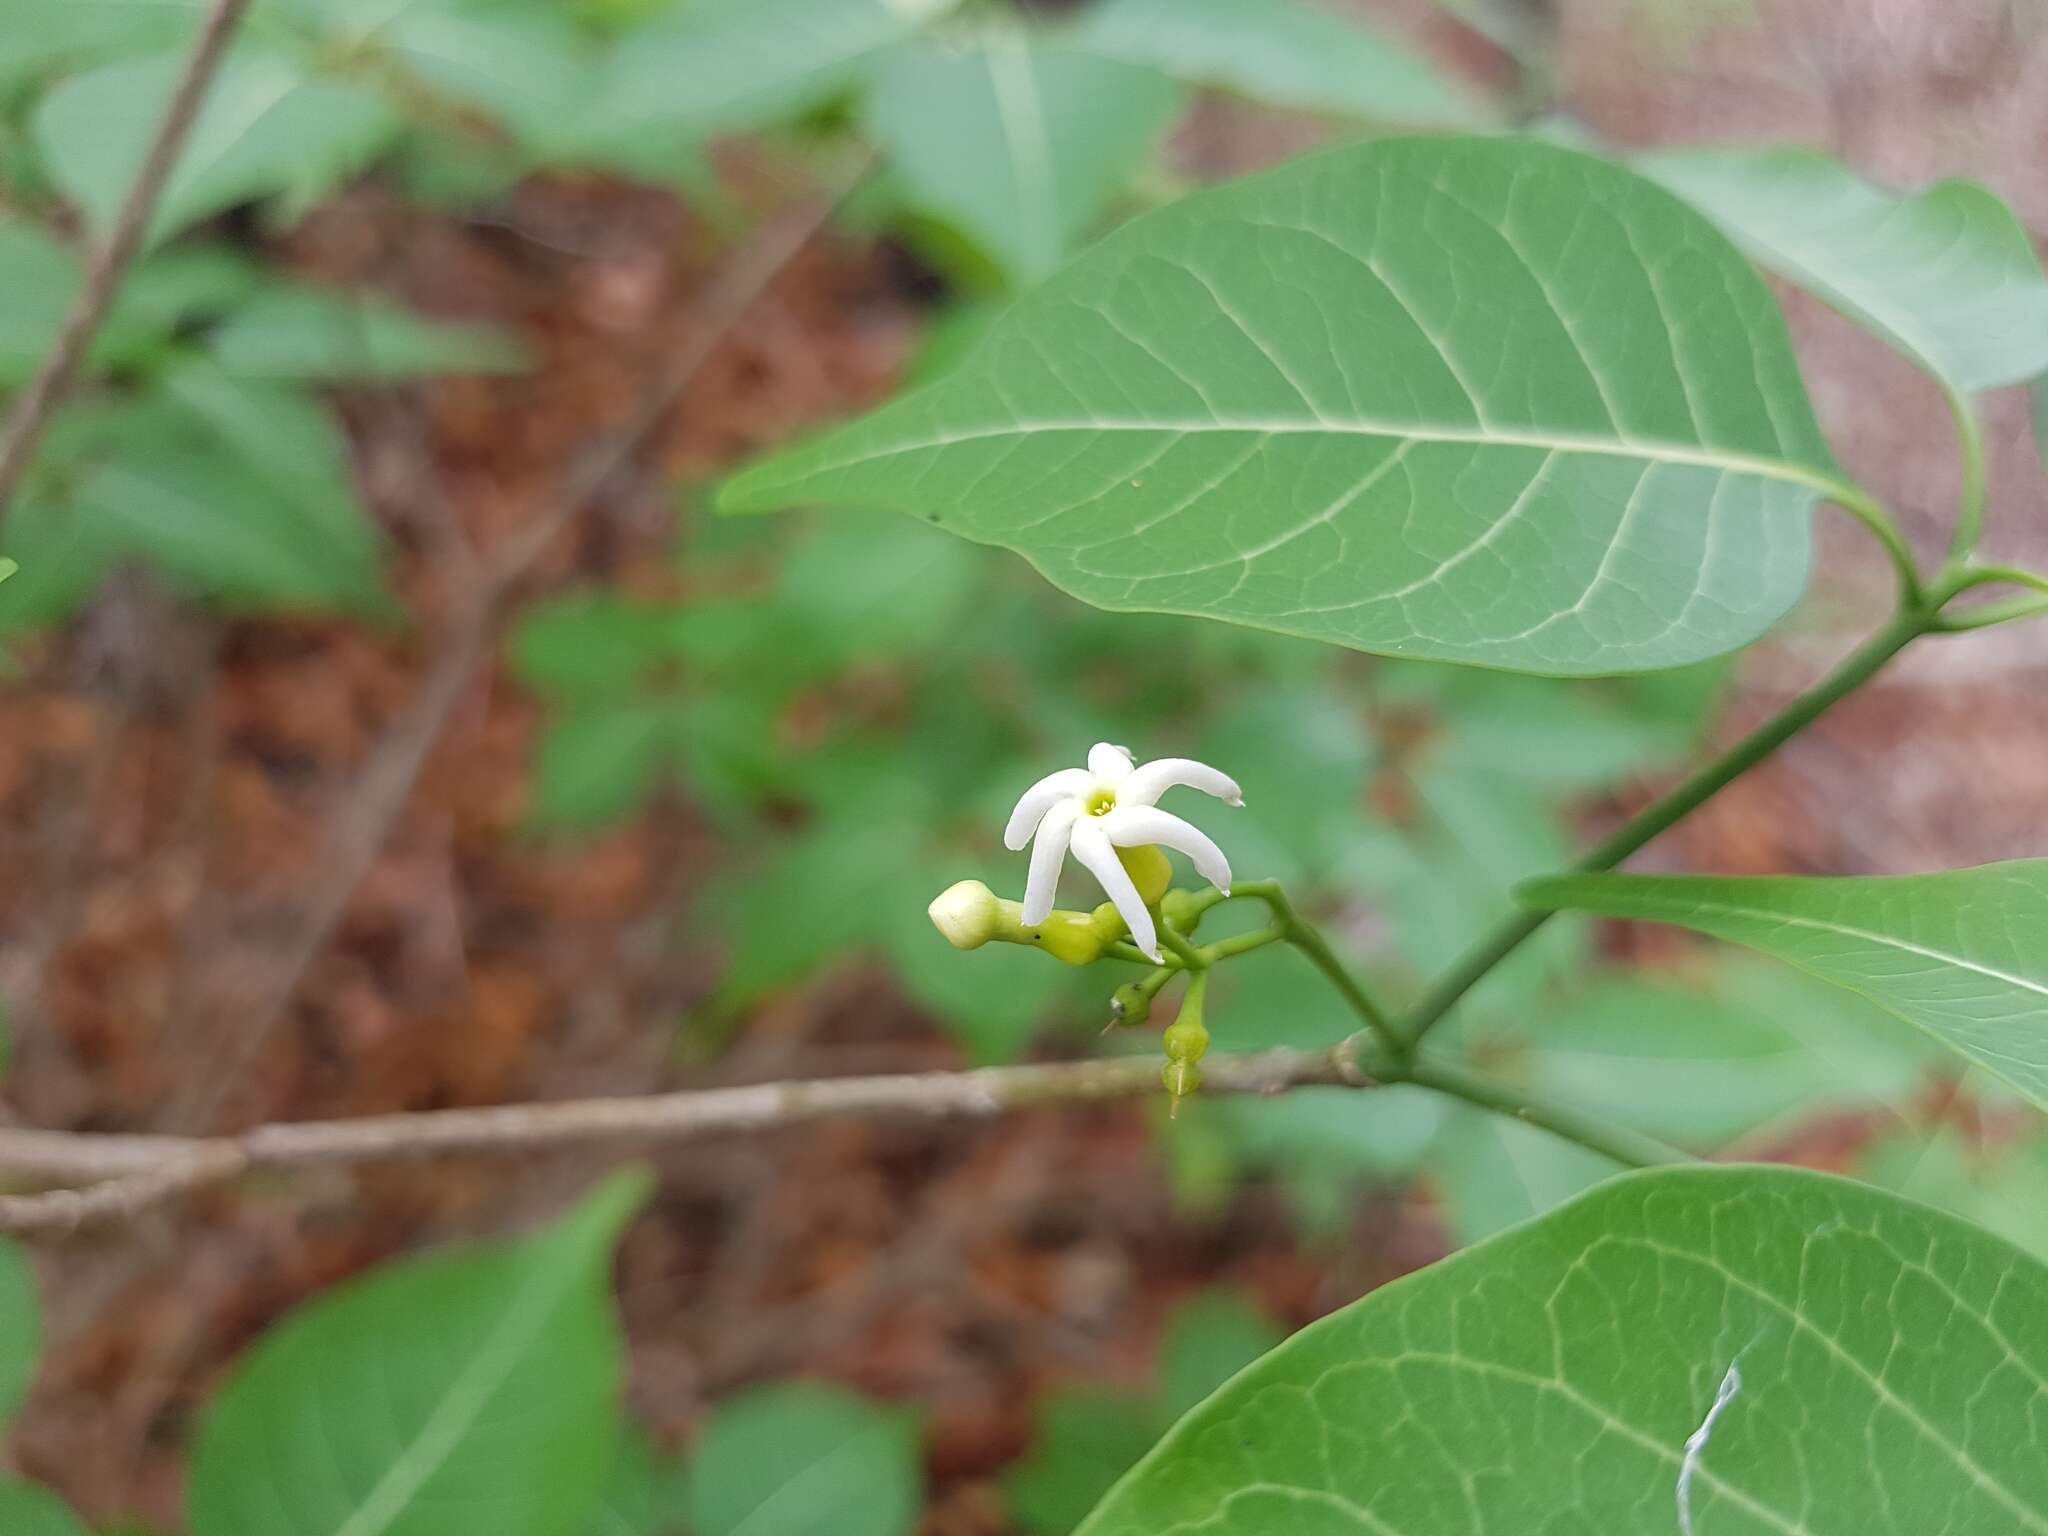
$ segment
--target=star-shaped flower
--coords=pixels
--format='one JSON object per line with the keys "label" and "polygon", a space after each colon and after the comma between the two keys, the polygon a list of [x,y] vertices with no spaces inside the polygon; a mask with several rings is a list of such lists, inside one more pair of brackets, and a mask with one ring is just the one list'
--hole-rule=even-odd
{"label": "star-shaped flower", "polygon": [[1212,839],[1188,822],[1155,807],[1165,790],[1180,785],[1199,789],[1234,806],[1242,805],[1241,787],[1223,772],[1187,758],[1164,758],[1135,767],[1127,749],[1100,742],[1089,751],[1086,768],[1063,769],[1040,780],[1024,793],[1009,819],[1003,839],[1013,852],[1034,841],[1023,907],[1024,924],[1035,927],[1052,913],[1059,874],[1068,851],[1096,877],[1124,920],[1137,947],[1157,962],[1161,958],[1153,918],[1115,849],[1159,845],[1187,853],[1200,874],[1227,893],[1232,878],[1228,861]]}

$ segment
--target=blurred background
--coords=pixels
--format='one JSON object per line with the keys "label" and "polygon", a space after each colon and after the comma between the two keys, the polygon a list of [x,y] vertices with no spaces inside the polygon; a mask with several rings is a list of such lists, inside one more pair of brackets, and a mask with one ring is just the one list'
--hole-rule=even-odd
{"label": "blurred background", "polygon": [[[1506,891],[1640,804],[1696,751],[1768,712],[1853,645],[1889,599],[1882,555],[1827,516],[1812,597],[1739,664],[1576,685],[1352,656],[1190,620],[1099,614],[1060,596],[1016,559],[889,517],[717,520],[704,502],[726,468],[948,366],[996,305],[1111,222],[1191,187],[1368,132],[1529,124],[1622,145],[1796,140],[1900,188],[1969,175],[2048,229],[2048,6],[2021,0],[1330,0],[1247,39],[1210,0],[1001,5],[869,0],[266,0],[245,23],[109,326],[0,530],[23,572],[0,587],[0,996],[6,1013],[5,1116],[24,1126],[200,1133],[280,1120],[1077,1055],[1099,1047],[1108,983],[1018,950],[957,955],[929,929],[924,904],[956,878],[1022,891],[996,830],[1019,789],[1100,739],[1209,759],[1242,779],[1251,811],[1216,830],[1241,872],[1286,878],[1399,999],[1506,906]],[[829,1124],[652,1152],[660,1189],[622,1248],[632,1407],[658,1467],[718,1434],[729,1458],[826,1418],[874,1448],[830,1497],[948,1534],[1065,1531],[1175,1413],[1290,1328],[1585,1187],[1604,1165],[1534,1132],[1393,1089],[1347,1098],[1050,1109],[987,1125]],[[1847,995],[1672,933],[1559,922],[1476,992],[1449,1030],[1489,1069],[1715,1154],[1791,1159],[1911,1190],[2048,1253],[2048,1157],[2003,1096]],[[602,1161],[557,1155],[324,1173],[212,1193],[38,1250],[51,1338],[12,1456],[97,1522],[174,1532],[193,1410],[252,1336],[322,1288],[423,1244],[526,1226],[589,1185]],[[1648,853],[1639,866],[1729,872],[1901,873],[2039,852],[2048,810],[2048,628],[2022,626],[1923,648]],[[0,390],[33,375],[166,99],[198,12],[180,0],[0,0]],[[1784,291],[1809,384],[1838,454],[1935,550],[1957,478],[1950,423],[1934,388],[1848,323]],[[1292,956],[1269,951],[1219,977],[1218,1048],[1334,1041],[1348,1021]],[[1994,446],[1993,558],[2048,558],[2048,490],[2021,391],[1985,403]],[[1043,107],[1036,152],[1017,155],[1014,87]]]}

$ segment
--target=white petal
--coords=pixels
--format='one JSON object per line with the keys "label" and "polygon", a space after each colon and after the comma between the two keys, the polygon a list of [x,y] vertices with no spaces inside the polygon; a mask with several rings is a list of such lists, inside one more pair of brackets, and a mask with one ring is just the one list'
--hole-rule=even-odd
{"label": "white petal", "polygon": [[1043,778],[1027,789],[1012,812],[1004,832],[1005,846],[1012,851],[1021,850],[1031,839],[1033,833],[1049,809],[1061,798],[1084,795],[1092,787],[1093,777],[1086,769],[1075,768],[1058,771]]}
{"label": "white petal", "polygon": [[1111,785],[1119,784],[1132,770],[1132,759],[1128,749],[1105,742],[1092,746],[1087,759],[1088,772]]}
{"label": "white petal", "polygon": [[1054,907],[1059,876],[1075,823],[1081,812],[1080,802],[1070,798],[1055,802],[1037,825],[1031,857],[1022,914],[1026,927],[1034,927],[1044,922]]}
{"label": "white petal", "polygon": [[1136,767],[1117,788],[1117,803],[1121,806],[1152,806],[1170,787],[1183,786],[1195,788],[1235,806],[1243,804],[1242,790],[1236,781],[1220,771],[1194,760],[1183,758],[1162,758]]}
{"label": "white petal", "polygon": [[1161,959],[1152,916],[1145,906],[1131,878],[1118,858],[1102,825],[1104,819],[1090,817],[1072,830],[1072,850],[1077,860],[1095,876],[1126,923],[1136,946],[1156,963]]}
{"label": "white petal", "polygon": [[1157,844],[1188,854],[1200,874],[1228,895],[1232,873],[1226,858],[1217,845],[1198,828],[1176,816],[1149,806],[1120,805],[1100,819],[1108,839],[1119,848]]}

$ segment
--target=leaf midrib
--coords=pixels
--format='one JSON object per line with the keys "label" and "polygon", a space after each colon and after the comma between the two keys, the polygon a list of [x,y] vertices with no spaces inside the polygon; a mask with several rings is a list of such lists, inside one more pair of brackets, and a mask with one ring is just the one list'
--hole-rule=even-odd
{"label": "leaf midrib", "polygon": [[575,1278],[577,1265],[570,1259],[540,1267],[516,1292],[500,1320],[468,1364],[449,1383],[422,1427],[339,1527],[333,1536],[383,1536],[437,1471],[442,1468],[539,1331],[565,1286]]}
{"label": "leaf midrib", "polygon": [[1690,465],[1784,481],[1831,497],[1854,496],[1848,482],[1821,470],[1789,461],[1650,439],[1605,438],[1572,434],[1426,426],[1362,418],[1037,418],[894,441],[876,450],[805,468],[790,478],[804,479],[891,456],[1039,432],[1155,433],[1188,437],[1215,433],[1268,436],[1319,435],[1378,437],[1421,442],[1538,449],[1562,453],[1582,453]]}

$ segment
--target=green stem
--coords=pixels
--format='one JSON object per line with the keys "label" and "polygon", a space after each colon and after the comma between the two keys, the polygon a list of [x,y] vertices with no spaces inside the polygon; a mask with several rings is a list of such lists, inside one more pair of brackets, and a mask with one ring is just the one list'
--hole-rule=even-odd
{"label": "green stem", "polygon": [[1816,484],[1823,495],[1855,516],[1883,545],[1894,566],[1899,581],[1901,610],[1925,607],[1925,596],[1914,555],[1903,534],[1887,510],[1873,497],[1859,486],[1830,479]]}
{"label": "green stem", "polygon": [[1344,964],[1317,929],[1299,916],[1278,881],[1261,880],[1241,883],[1233,887],[1233,896],[1248,896],[1265,902],[1283,939],[1302,952],[1343,997],[1387,1051],[1398,1057],[1405,1053],[1405,1045],[1390,1016]]}
{"label": "green stem", "polygon": [[1286,940],[1287,934],[1276,926],[1225,939],[1202,947],[1200,953],[1212,964]]}
{"label": "green stem", "polygon": [[1157,936],[1162,946],[1173,955],[1181,967],[1197,974],[1206,969],[1209,963],[1204,953],[1196,948],[1175,928],[1164,919],[1155,908],[1154,915]]}
{"label": "green stem", "polygon": [[1955,423],[1961,460],[1962,481],[1957,522],[1948,554],[1951,566],[1967,560],[1974,550],[1982,534],[1988,477],[1987,454],[1982,428],[1973,404],[1967,396],[1953,391],[1945,391]]}
{"label": "green stem", "polygon": [[2048,595],[2036,595],[1983,604],[1952,616],[1945,615],[1938,619],[1934,627],[1939,633],[1958,633],[1991,627],[2048,613]]}
{"label": "green stem", "polygon": [[1414,1060],[1388,1074],[1377,1074],[1382,1082],[1403,1081],[1452,1096],[1492,1112],[1536,1126],[1627,1167],[1648,1167],[1693,1161],[1692,1155],[1626,1128],[1610,1124],[1567,1107],[1550,1103],[1469,1073],[1458,1067],[1437,1061]]}
{"label": "green stem", "polygon": [[2048,593],[2048,575],[2015,566],[1999,564],[1986,564],[1952,568],[1951,573],[1936,585],[1930,596],[1937,604],[1946,602],[1962,592],[1984,585],[1999,584],[2019,585]]}
{"label": "green stem", "polygon": [[[1880,670],[1899,651],[1935,626],[1935,616],[1923,603],[1905,603],[1892,620],[1814,688],[1631,819],[1572,866],[1573,872],[1598,872],[1613,868],[1772,754]],[[1554,913],[1522,911],[1505,918],[1427,990],[1403,1021],[1403,1049],[1409,1049],[1481,979],[1543,925]]]}
{"label": "green stem", "polygon": [[[1127,941],[1114,941],[1104,947],[1102,953],[1105,958],[1119,959],[1151,968],[1158,964],[1152,958]],[[1169,971],[1179,967],[1167,967]]]}

